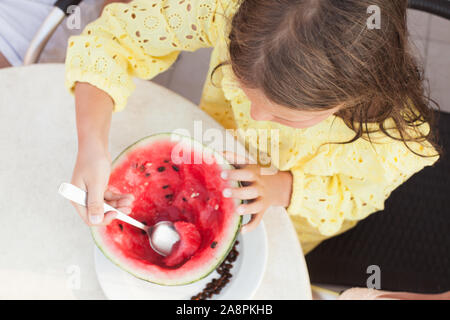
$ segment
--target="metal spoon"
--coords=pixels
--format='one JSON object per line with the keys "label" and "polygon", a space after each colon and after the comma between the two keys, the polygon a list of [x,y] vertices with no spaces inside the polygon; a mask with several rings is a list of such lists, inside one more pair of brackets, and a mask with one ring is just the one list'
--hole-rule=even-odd
{"label": "metal spoon", "polygon": [[[149,238],[149,242],[152,249],[159,254],[166,257],[171,251],[174,244],[180,240],[180,237],[178,233],[175,229],[173,223],[169,221],[161,221],[152,226],[147,226],[114,208],[104,202],[104,212],[114,211],[116,214],[116,218],[122,221],[132,225],[146,232]],[[59,188],[59,193],[64,197],[82,206],[86,206],[87,193],[83,190],[69,183],[62,183]]]}

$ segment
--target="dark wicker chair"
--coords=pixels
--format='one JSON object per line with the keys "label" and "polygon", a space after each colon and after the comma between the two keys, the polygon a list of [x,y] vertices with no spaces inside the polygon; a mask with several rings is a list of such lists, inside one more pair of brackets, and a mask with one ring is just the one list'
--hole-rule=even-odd
{"label": "dark wicker chair", "polygon": [[364,287],[369,276],[366,272],[368,265],[379,265],[381,272],[381,290],[404,291],[423,293],[437,293],[450,290],[450,157],[448,153],[450,149],[450,113],[440,113],[439,128],[440,139],[445,153],[434,166],[426,168],[415,175],[393,192],[385,204],[385,210],[373,214],[346,233],[323,242],[305,257],[312,283]]}

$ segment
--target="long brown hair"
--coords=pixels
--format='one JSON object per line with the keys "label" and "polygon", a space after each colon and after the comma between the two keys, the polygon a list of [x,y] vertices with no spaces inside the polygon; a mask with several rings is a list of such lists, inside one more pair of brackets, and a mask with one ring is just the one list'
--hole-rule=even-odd
{"label": "long brown hair", "polygon": [[[379,130],[394,139],[403,141],[410,150],[415,153],[408,145],[409,141],[421,142],[428,141],[440,152],[436,141],[434,112],[430,105],[432,101],[424,88],[423,73],[410,50],[406,21],[407,0],[242,0],[239,8],[231,22],[229,37],[230,62],[233,72],[245,87],[261,89],[268,99],[280,105],[296,109],[316,110],[332,108],[339,105],[345,106],[337,114],[355,133],[354,139],[342,143],[350,143],[361,137],[370,139],[370,134]],[[367,27],[368,14],[367,7],[377,5],[381,13],[380,29],[371,29]],[[392,119],[396,128],[386,128],[386,119]],[[431,129],[427,132],[418,128],[427,122]],[[378,124],[377,129],[370,131],[368,123]],[[390,129],[395,129],[396,134],[392,134]]]}

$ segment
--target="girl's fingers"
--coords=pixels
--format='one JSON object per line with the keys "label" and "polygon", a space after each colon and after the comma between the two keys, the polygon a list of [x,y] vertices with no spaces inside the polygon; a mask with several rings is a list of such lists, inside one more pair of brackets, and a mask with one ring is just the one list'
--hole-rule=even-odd
{"label": "girl's fingers", "polygon": [[86,200],[87,207],[88,219],[91,225],[100,225],[103,221],[104,217],[104,213],[103,209],[105,189],[100,180],[95,180],[91,183],[87,184],[87,202]]}
{"label": "girl's fingers", "polygon": [[104,195],[104,199],[107,201],[113,201],[121,199],[124,195],[120,194],[121,193],[116,193],[108,189],[108,190],[105,191]]}
{"label": "girl's fingers", "polygon": [[254,171],[247,169],[235,169],[237,170],[232,170],[222,171],[221,176],[224,180],[247,181],[255,181],[256,179],[256,175]]}
{"label": "girl's fingers", "polygon": [[245,157],[230,151],[224,151],[223,154],[226,160],[232,164],[236,165],[237,167],[245,165],[250,163],[249,159]]}
{"label": "girl's fingers", "polygon": [[115,201],[123,199],[128,199],[132,201],[134,200],[134,196],[131,194],[126,194],[116,193],[110,190],[106,190],[104,194],[104,199],[107,201]]}
{"label": "girl's fingers", "polygon": [[243,233],[247,233],[252,231],[258,226],[261,221],[263,217],[263,211],[260,213],[252,215],[252,217],[249,223],[245,224],[241,229],[242,234]]}
{"label": "girl's fingers", "polygon": [[133,203],[134,200],[132,198],[128,197],[123,197],[118,200],[111,201],[107,201],[108,204],[113,207],[117,209],[120,207],[131,207]]}
{"label": "girl's fingers", "polygon": [[[104,200],[109,204],[123,213],[127,215],[131,213],[131,206],[134,200],[133,195],[129,194],[123,194],[115,193],[107,189],[104,194]],[[89,219],[88,213],[86,208],[77,204],[72,202],[80,216],[85,223],[90,226],[105,226],[109,224],[113,220],[117,217],[114,211],[106,212],[103,219],[100,223],[93,224]],[[71,182],[76,185],[85,190],[87,189],[84,183],[73,181]],[[103,213],[103,206],[102,204],[101,212]]]}
{"label": "girl's fingers", "polygon": [[[71,201],[72,204],[75,208],[77,212],[85,223],[89,225],[89,222],[87,216],[87,208],[76,203]],[[85,184],[80,181],[72,179],[71,183],[80,188],[84,190],[86,190],[87,189],[85,185]]]}
{"label": "girl's fingers", "polygon": [[253,214],[255,214],[262,211],[264,209],[264,205],[262,201],[257,201],[259,200],[246,204],[244,204],[240,205],[237,209],[237,213],[240,215]]}
{"label": "girl's fingers", "polygon": [[124,207],[126,206],[122,207],[117,207],[117,210],[127,215],[131,214],[132,210],[132,208],[128,206]]}
{"label": "girl's fingers", "polygon": [[124,194],[114,193],[110,191],[106,191],[105,194],[105,199],[108,204],[115,208],[119,209],[119,207],[131,207],[132,204],[134,200],[134,196],[131,194]]}
{"label": "girl's fingers", "polygon": [[253,186],[247,186],[249,187],[233,188],[227,188],[223,190],[223,196],[226,198],[235,198],[243,200],[250,200],[255,199],[259,197],[259,192],[257,188]]}
{"label": "girl's fingers", "polygon": [[132,198],[128,197],[124,197],[117,201],[117,208],[120,207],[131,207],[133,203],[134,200]]}
{"label": "girl's fingers", "polygon": [[108,211],[110,212],[106,212],[102,223],[100,224],[103,226],[105,226],[111,223],[116,217],[116,213],[113,211]]}
{"label": "girl's fingers", "polygon": [[[105,226],[109,224],[115,219],[116,219],[117,213],[114,211],[109,211],[105,213],[104,219],[100,226]],[[127,207],[117,207],[116,209],[127,215],[129,215],[131,212],[131,208]]]}

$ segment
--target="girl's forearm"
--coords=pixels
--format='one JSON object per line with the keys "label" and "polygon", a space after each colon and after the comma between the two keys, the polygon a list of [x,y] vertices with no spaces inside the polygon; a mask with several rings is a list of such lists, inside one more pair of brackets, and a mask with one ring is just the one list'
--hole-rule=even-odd
{"label": "girl's forearm", "polygon": [[107,93],[88,83],[77,83],[75,89],[76,113],[76,119],[78,139],[78,149],[81,150],[92,146],[104,148],[105,152],[108,148],[108,142],[109,132],[113,108],[113,101]]}

